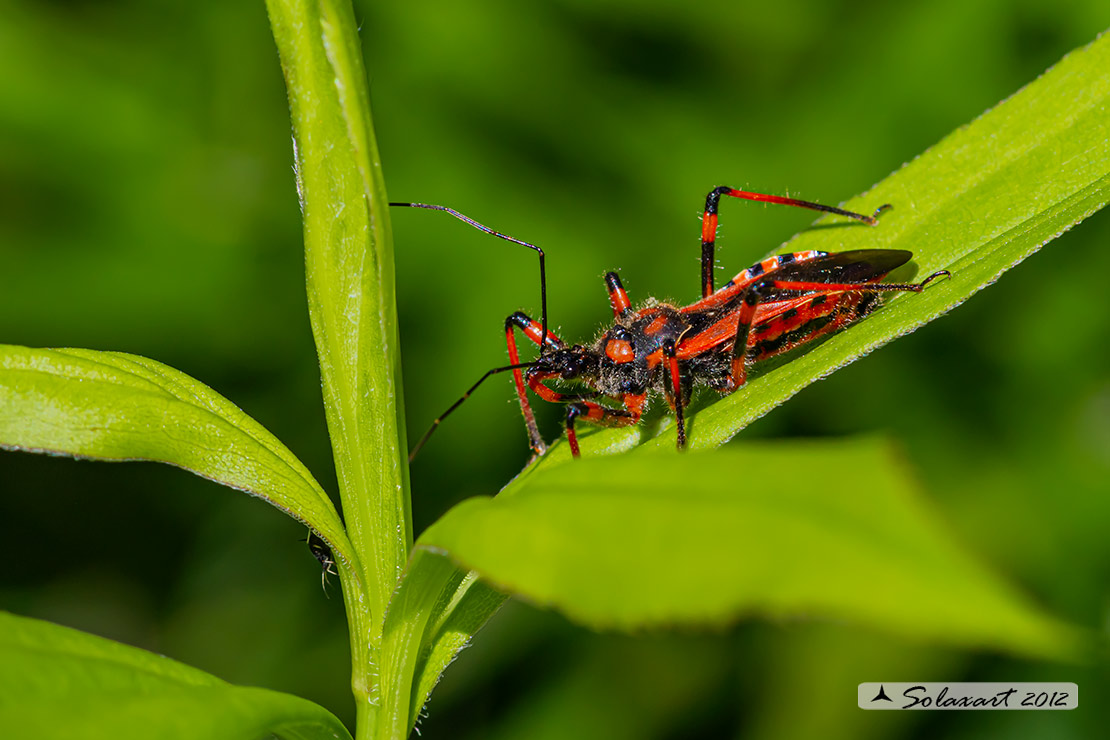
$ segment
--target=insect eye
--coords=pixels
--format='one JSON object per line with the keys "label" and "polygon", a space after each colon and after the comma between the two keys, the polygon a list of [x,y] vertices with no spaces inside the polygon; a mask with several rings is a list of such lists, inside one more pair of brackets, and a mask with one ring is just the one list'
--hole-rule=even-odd
{"label": "insect eye", "polygon": [[[565,358],[565,361],[561,369],[560,374],[563,379],[572,379],[577,377],[588,371],[591,364],[589,356],[583,351],[569,353]],[[577,350],[582,350],[582,347],[576,347]]]}

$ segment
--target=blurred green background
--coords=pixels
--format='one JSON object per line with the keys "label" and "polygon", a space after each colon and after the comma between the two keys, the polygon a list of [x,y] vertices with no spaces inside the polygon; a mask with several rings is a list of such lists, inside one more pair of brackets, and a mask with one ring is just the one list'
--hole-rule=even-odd
{"label": "blurred green background", "polygon": [[[686,302],[698,296],[698,217],[706,190],[721,184],[836,203],[862,191],[1110,26],[1105,0],[1083,2],[798,0],[710,4],[583,0],[531,3],[485,1],[355,4],[367,52],[377,130],[391,199],[443,203],[547,249],[552,324],[565,338],[590,338],[609,312],[600,276],[617,267],[635,301],[651,295]],[[262,2],[0,2],[0,342],[122,350],[157,358],[210,384],[270,428],[335,492],[304,294],[301,238],[283,85]],[[1083,223],[945,318],[818,383],[744,432],[739,439],[887,432],[896,438],[944,518],[967,546],[1056,615],[1105,633],[1110,617],[1110,323],[1105,284],[1110,271],[1110,213]],[[426,737],[722,738],[1002,736],[1076,738],[1101,736],[1110,719],[1098,696],[1110,696],[1106,661],[1074,667],[954,652],[825,622],[745,623],[723,634],[593,635],[551,614],[513,603],[501,613],[448,672],[421,727]],[[150,464],[110,465],[0,452],[0,608],[53,620],[164,653],[233,681],[299,693],[351,719],[344,617],[340,598],[325,599],[300,527],[264,504],[175,470]],[[482,235],[438,213],[394,211],[406,399],[411,440],[487,368],[506,362],[501,323],[516,308],[539,314],[534,255]],[[508,380],[484,387],[437,435],[413,467],[415,530],[466,496],[492,493],[522,466],[529,450]],[[864,713],[853,705],[855,683],[884,680],[1078,680],[1082,707],[1071,713]],[[719,262],[731,275],[813,221],[810,213],[731,202],[723,210]],[[548,437],[559,429],[546,408]]]}

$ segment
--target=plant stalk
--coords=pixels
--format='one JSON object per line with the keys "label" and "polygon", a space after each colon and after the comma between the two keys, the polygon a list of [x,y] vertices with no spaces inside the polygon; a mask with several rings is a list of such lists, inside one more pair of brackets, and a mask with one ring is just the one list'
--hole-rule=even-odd
{"label": "plant stalk", "polygon": [[371,121],[368,88],[351,0],[267,0],[267,7],[286,82],[294,135],[295,168],[303,218],[309,310],[321,368],[323,394],[345,521],[358,562],[339,565],[356,571],[342,578],[352,651],[352,688],[357,704],[357,738],[371,737],[382,711],[380,681],[390,668],[381,664],[382,621],[412,544],[408,472],[391,237],[387,199]]}

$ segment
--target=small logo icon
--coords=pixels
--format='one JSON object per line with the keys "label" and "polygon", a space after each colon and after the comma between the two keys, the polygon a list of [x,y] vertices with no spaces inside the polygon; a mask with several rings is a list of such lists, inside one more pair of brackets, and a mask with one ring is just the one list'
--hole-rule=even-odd
{"label": "small logo icon", "polygon": [[864,682],[857,685],[857,707],[866,710],[1069,710],[1078,708],[1078,685],[1073,682],[927,682],[915,683],[891,681],[887,682]]}

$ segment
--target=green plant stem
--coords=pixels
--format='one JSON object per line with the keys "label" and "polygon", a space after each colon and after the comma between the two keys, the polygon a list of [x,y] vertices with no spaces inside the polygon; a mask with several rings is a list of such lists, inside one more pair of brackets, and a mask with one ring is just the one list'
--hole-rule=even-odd
{"label": "green plant stem", "polygon": [[324,399],[348,533],[357,556],[364,593],[349,576],[342,581],[352,640],[352,685],[358,708],[358,737],[371,737],[379,708],[380,642],[385,611],[411,548],[412,537],[403,412],[393,265],[387,201],[372,128],[367,83],[350,0],[266,0],[287,86],[295,141],[295,161],[304,222],[309,309],[321,367]]}

